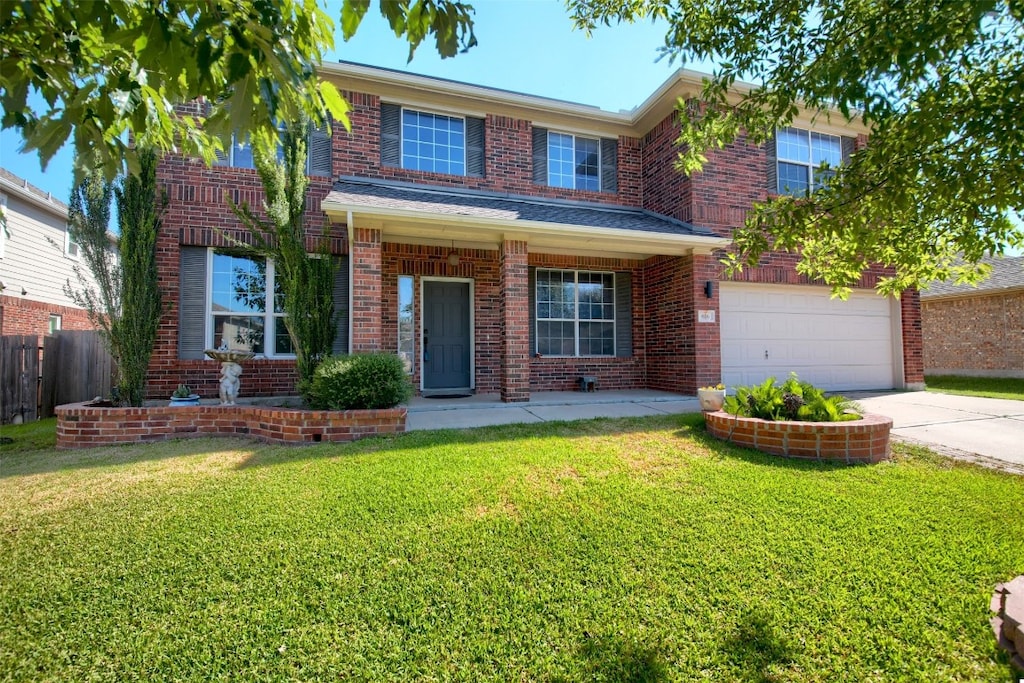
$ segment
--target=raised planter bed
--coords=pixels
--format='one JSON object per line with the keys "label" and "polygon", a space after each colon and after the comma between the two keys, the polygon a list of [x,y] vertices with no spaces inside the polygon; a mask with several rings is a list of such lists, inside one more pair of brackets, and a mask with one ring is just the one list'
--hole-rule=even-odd
{"label": "raised planter bed", "polygon": [[865,414],[860,420],[843,422],[768,421],[756,418],[739,417],[722,411],[704,413],[707,427],[712,435],[738,445],[785,457],[853,463],[877,463],[891,457],[890,442],[891,418],[874,414]]}
{"label": "raised planter bed", "polygon": [[130,408],[97,407],[82,403],[57,406],[57,447],[62,449],[81,448],[199,436],[246,436],[270,443],[294,444],[349,441],[370,436],[405,432],[406,407],[379,410],[321,411],[251,405],[201,405],[180,407],[158,406]]}

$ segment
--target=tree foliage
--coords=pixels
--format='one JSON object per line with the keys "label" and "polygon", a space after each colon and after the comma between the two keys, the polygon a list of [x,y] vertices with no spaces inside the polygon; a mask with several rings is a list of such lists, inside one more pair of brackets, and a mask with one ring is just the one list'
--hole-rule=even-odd
{"label": "tree foliage", "polygon": [[[736,234],[731,268],[756,264],[761,254],[772,248],[800,252],[800,272],[823,279],[843,293],[872,262],[894,267],[897,275],[879,282],[880,291],[894,293],[938,279],[974,282],[987,271],[975,265],[985,253],[1024,246],[1024,232],[1007,215],[1024,213],[1024,62],[1024,4],[1017,0],[909,0],[897,3],[856,0],[568,0],[576,24],[590,31],[601,24],[655,17],[669,22],[664,55],[685,61],[710,59],[719,65],[704,85],[702,97],[710,106],[699,112],[681,105],[680,170],[698,173],[709,152],[746,134],[753,143],[765,143],[777,128],[788,126],[802,109],[819,119],[860,120],[871,129],[868,145],[839,170],[831,183],[806,198],[781,197],[757,207]],[[755,84],[748,89],[736,87],[741,79]]]}
{"label": "tree foliage", "polygon": [[[161,298],[157,282],[156,237],[160,227],[161,200],[156,183],[156,153],[149,149],[138,154],[140,173],[123,178],[118,184],[109,183],[95,172],[73,188],[69,210],[69,231],[80,247],[82,259],[92,277],[92,283],[81,268],[75,269],[80,289],[74,289],[69,281],[65,286],[66,293],[79,305],[86,309],[90,321],[97,326],[115,361],[118,377],[117,387],[120,401],[131,406],[142,406],[146,373],[156,338],[161,310]],[[116,202],[119,237],[115,252],[108,228],[112,195]]]}
{"label": "tree foliage", "polygon": [[268,220],[261,219],[247,204],[231,205],[235,213],[252,236],[254,244],[248,249],[274,261],[275,281],[281,284],[285,322],[295,352],[300,392],[305,394],[318,364],[331,353],[336,333],[333,293],[335,266],[326,238],[322,238],[315,253],[307,253],[307,233],[304,216],[309,179],[306,174],[307,142],[309,135],[309,121],[303,120],[298,123],[286,126],[280,140],[283,157],[279,162],[276,153],[254,147],[254,162],[261,179],[265,195],[264,210]]}
{"label": "tree foliage", "polygon": [[[137,149],[173,150],[212,162],[234,130],[263,130],[269,136],[278,120],[298,120],[302,114],[318,125],[333,119],[348,127],[347,105],[333,84],[318,79],[315,68],[334,45],[334,24],[316,0],[135,0],[68,2],[64,0],[0,1],[0,100],[3,106],[3,128],[18,128],[27,150],[37,150],[44,166],[67,140],[73,140],[78,159],[77,178],[82,179],[86,169],[101,167],[107,180],[115,178],[125,160],[131,173],[139,172]],[[455,0],[380,0],[381,11],[397,35],[408,37],[411,54],[430,33],[436,36],[436,48],[446,58],[475,44],[471,21],[472,6]],[[368,0],[344,0],[341,16],[346,40],[354,33],[368,6]],[[205,119],[175,115],[173,106],[203,97],[213,105]],[[34,108],[28,94],[41,94],[46,107]]]}

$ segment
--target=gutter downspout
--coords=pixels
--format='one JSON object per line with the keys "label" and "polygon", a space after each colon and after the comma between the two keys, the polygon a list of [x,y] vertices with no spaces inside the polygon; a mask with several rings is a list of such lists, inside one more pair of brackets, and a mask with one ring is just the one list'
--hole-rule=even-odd
{"label": "gutter downspout", "polygon": [[348,316],[349,320],[348,329],[348,345],[347,347],[349,356],[353,353],[353,316],[352,314],[354,302],[354,269],[353,246],[354,231],[353,220],[353,213],[350,209],[347,213],[347,223],[349,271],[348,304]]}

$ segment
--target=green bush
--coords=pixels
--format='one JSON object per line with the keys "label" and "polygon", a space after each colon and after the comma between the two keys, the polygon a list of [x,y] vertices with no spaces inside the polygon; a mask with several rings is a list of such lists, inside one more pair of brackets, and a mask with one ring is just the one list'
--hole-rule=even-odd
{"label": "green bush", "polygon": [[335,410],[374,409],[391,408],[409,399],[412,394],[412,386],[399,357],[392,353],[369,353],[353,355],[328,357],[316,367],[310,386],[309,401],[311,408]]}
{"label": "green bush", "polygon": [[795,373],[791,373],[789,378],[781,386],[777,385],[775,377],[769,377],[763,384],[738,387],[735,393],[727,397],[723,409],[728,413],[744,417],[751,417],[774,421],[784,420],[824,422],[850,421],[860,419],[862,411],[856,403],[840,395],[826,396],[822,390],[809,383],[800,381]]}

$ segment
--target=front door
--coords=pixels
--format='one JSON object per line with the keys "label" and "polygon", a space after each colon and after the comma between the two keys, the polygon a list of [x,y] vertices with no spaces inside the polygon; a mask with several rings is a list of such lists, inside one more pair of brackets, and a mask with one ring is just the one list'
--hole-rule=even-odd
{"label": "front door", "polygon": [[471,387],[471,364],[470,283],[466,282],[426,280],[423,284],[424,313],[422,327],[424,357],[423,362],[423,389],[425,394],[461,392],[469,391]]}

